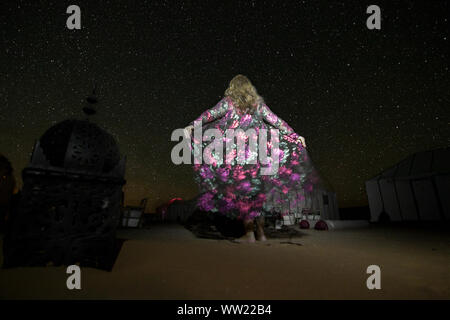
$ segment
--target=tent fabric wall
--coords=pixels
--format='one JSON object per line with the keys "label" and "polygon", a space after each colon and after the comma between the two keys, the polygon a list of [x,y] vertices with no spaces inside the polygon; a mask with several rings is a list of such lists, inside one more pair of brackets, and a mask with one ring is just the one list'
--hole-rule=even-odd
{"label": "tent fabric wall", "polygon": [[444,212],[444,216],[446,220],[450,220],[450,191],[449,193],[450,187],[450,175],[440,175],[442,176],[437,176],[435,179],[436,186],[438,190],[439,195],[439,199],[441,199],[442,208]]}
{"label": "tent fabric wall", "polygon": [[380,191],[377,180],[369,180],[371,181],[366,181],[366,190],[367,192],[369,205],[371,213],[371,221],[378,221],[379,217],[379,216],[383,210],[383,200],[382,202]]}
{"label": "tent fabric wall", "polygon": [[179,201],[175,201],[171,204],[168,206],[167,211],[164,217],[164,221],[173,222],[185,222],[192,214],[195,211],[196,207],[196,200],[194,199],[195,200]]}
{"label": "tent fabric wall", "polygon": [[[314,212],[320,212],[321,219],[339,219],[339,212],[337,200],[335,192],[325,190],[325,189],[318,188],[311,192],[304,192],[304,190],[299,191],[299,194],[302,195],[302,200],[298,201],[292,201],[284,206],[277,205],[277,200],[278,198],[285,195],[275,194],[271,200],[267,200],[264,206],[264,210],[271,212],[285,213],[295,216],[301,214],[303,209],[309,209]],[[297,198],[296,193],[289,193],[289,198],[293,199]],[[293,221],[296,219],[290,219]]]}
{"label": "tent fabric wall", "polygon": [[365,183],[371,215],[371,221],[378,221],[383,212],[387,214],[391,221],[414,220],[450,220],[450,148],[443,148],[435,150],[423,152],[415,154],[407,158],[376,176]]}
{"label": "tent fabric wall", "polygon": [[398,200],[401,213],[403,220],[419,220],[418,212],[414,204],[414,200],[413,189],[410,181],[406,180],[398,180],[395,182],[398,196]]}
{"label": "tent fabric wall", "polygon": [[381,191],[382,200],[384,204],[384,208],[387,213],[388,211],[391,221],[398,221],[402,220],[402,218],[399,209],[399,205],[394,181],[390,179],[384,179],[379,181],[379,187]]}
{"label": "tent fabric wall", "polygon": [[419,180],[413,181],[414,192],[416,197],[417,205],[420,217],[419,216],[420,220],[439,220],[440,216],[438,203],[439,199],[438,199],[433,187],[431,179],[421,179]]}
{"label": "tent fabric wall", "polygon": [[336,193],[332,192],[326,192],[323,196],[322,207],[324,208],[320,211],[324,213],[320,216],[324,219],[331,220],[339,220],[340,218],[339,214],[339,210],[336,197]]}

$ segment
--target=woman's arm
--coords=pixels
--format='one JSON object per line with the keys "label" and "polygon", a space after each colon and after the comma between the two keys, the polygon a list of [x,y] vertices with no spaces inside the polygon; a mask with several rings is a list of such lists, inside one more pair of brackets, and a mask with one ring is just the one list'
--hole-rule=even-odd
{"label": "woman's arm", "polygon": [[199,121],[203,124],[213,121],[222,117],[225,115],[231,106],[227,98],[224,98],[218,102],[213,108],[207,110],[200,115],[197,119],[190,123],[190,125],[194,125],[194,121]]}
{"label": "woman's arm", "polygon": [[207,110],[201,114],[198,118],[193,121],[185,128],[184,129],[184,133],[186,138],[190,138],[192,131],[194,128],[194,122],[198,121],[202,121],[201,122],[202,125],[220,118],[224,116],[231,107],[231,103],[230,103],[228,98],[226,97],[221,100],[212,108]]}
{"label": "woman's arm", "polygon": [[293,129],[283,120],[273,113],[266,104],[262,103],[259,107],[259,110],[263,118],[267,123],[280,130],[283,134],[288,136],[287,139],[295,142],[302,145],[306,148],[305,138],[295,133]]}
{"label": "woman's arm", "polygon": [[294,133],[293,129],[283,120],[273,113],[265,103],[262,103],[259,107],[260,113],[261,113],[264,120],[265,121],[269,124],[278,129],[283,133],[285,134],[289,134]]}

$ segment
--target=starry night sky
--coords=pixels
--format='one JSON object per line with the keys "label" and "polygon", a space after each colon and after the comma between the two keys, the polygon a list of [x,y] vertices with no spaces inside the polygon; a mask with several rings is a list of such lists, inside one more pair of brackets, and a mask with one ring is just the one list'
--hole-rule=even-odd
{"label": "starry night sky", "polygon": [[[34,143],[51,125],[70,117],[84,118],[81,109],[96,82],[100,101],[94,121],[115,136],[122,153],[128,157],[125,189],[126,201],[133,204],[146,195],[150,198],[151,209],[173,197],[191,198],[197,191],[189,165],[176,166],[171,163],[170,152],[175,143],[170,141],[171,132],[186,125],[206,109],[217,104],[233,75],[241,73],[249,77],[272,110],[305,137],[316,167],[336,190],[340,207],[363,205],[367,203],[364,181],[414,152],[450,145],[449,82],[449,44],[448,3],[435,1],[424,3],[396,2],[395,7],[388,2],[374,1],[331,2],[325,1],[199,1],[196,5],[182,1],[76,1],[45,2],[4,1],[0,5],[1,25],[0,151],[12,161],[19,184],[21,170],[28,162]],[[368,30],[366,9],[371,3],[381,6],[382,20],[381,30]],[[75,3],[81,7],[81,30],[67,30],[66,7]]]}

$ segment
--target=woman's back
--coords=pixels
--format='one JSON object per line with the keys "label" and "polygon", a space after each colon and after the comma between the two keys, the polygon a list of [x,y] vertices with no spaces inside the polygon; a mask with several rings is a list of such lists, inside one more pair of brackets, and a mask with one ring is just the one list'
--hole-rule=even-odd
{"label": "woman's back", "polygon": [[[200,187],[201,196],[197,199],[200,210],[218,212],[243,219],[252,219],[262,213],[264,203],[275,194],[282,194],[286,196],[301,190],[307,183],[311,167],[305,150],[299,141],[298,136],[287,123],[273,113],[263,101],[249,81],[242,77],[235,77],[239,80],[233,79],[223,98],[212,108],[205,111],[192,124],[201,124],[202,133],[206,133],[208,129],[218,129],[222,135],[204,137],[199,141],[194,136],[193,143],[194,156],[199,151],[204,161],[200,164],[194,164],[195,178]],[[274,141],[270,129],[278,129],[279,134]],[[285,202],[301,200],[296,198],[290,199],[281,197]],[[249,147],[256,139],[257,149]],[[261,152],[267,151],[265,158],[261,158]],[[244,141],[244,148],[240,148],[239,141]],[[266,137],[261,141],[261,135]],[[265,136],[263,129],[267,130]],[[197,148],[199,142],[202,146]]]}

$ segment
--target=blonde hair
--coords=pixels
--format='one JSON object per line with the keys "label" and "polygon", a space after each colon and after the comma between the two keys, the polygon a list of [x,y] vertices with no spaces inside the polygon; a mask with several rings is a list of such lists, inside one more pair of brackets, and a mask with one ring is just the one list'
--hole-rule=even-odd
{"label": "blonde hair", "polygon": [[258,95],[257,91],[250,81],[246,76],[239,74],[233,78],[230,82],[228,87],[225,92],[225,97],[230,97],[233,101],[235,106],[239,109],[244,112],[248,112],[252,113],[259,103],[263,102],[262,97]]}

